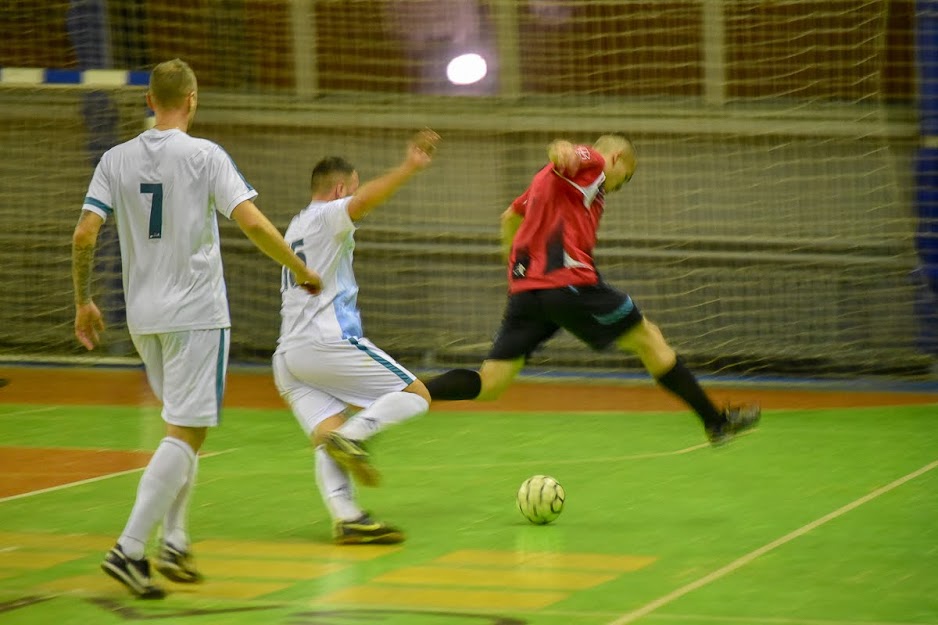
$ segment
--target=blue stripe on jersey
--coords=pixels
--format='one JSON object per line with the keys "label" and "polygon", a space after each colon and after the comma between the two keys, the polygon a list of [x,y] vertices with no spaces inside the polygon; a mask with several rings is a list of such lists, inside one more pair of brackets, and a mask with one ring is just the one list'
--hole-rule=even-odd
{"label": "blue stripe on jersey", "polygon": [[105,211],[109,215],[113,214],[113,209],[102,202],[101,201],[87,195],[84,199],[84,203],[101,209]]}
{"label": "blue stripe on jersey", "polygon": [[221,146],[218,146],[222,151],[229,159],[232,165],[244,183],[250,191],[255,191],[254,187],[249,183],[240,171],[235,162]]}
{"label": "blue stripe on jersey", "polygon": [[220,329],[218,351],[216,365],[216,410],[219,424],[221,422],[222,402],[224,393],[225,381],[225,366],[226,360],[225,356],[226,348],[226,342],[225,338],[227,329]]}
{"label": "blue stripe on jersey", "polygon": [[363,336],[363,332],[360,315],[357,309],[356,299],[357,289],[351,290],[343,290],[337,295],[333,302],[333,307],[337,321],[341,329],[343,338],[353,338]]}
{"label": "blue stripe on jersey", "polygon": [[414,379],[401,369],[392,364],[377,354],[368,347],[360,343],[354,338],[348,338],[347,340],[358,349],[364,352],[370,357],[393,373],[408,385],[414,382]]}

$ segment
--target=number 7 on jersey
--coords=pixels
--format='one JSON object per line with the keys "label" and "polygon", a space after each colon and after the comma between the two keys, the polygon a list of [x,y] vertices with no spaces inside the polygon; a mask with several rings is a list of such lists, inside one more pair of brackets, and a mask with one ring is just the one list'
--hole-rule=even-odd
{"label": "number 7 on jersey", "polygon": [[151,206],[149,224],[149,239],[161,239],[162,229],[163,187],[162,183],[140,183],[140,194],[152,194]]}

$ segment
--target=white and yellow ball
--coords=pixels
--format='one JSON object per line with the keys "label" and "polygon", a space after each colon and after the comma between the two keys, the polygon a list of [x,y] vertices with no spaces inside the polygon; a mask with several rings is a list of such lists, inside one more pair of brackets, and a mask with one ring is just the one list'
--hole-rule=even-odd
{"label": "white and yellow ball", "polygon": [[558,517],[562,511],[564,505],[565,493],[563,488],[558,481],[547,475],[535,475],[524,481],[517,494],[517,504],[523,516],[532,523],[539,525],[550,523]]}

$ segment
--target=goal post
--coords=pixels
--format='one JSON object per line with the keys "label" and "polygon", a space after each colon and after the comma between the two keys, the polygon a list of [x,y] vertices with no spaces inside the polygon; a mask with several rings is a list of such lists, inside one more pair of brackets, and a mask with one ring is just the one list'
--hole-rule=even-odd
{"label": "goal post", "polygon": [[[638,2],[536,0],[352,2],[270,0],[238,3],[247,30],[238,78],[207,40],[175,41],[200,78],[200,107],[191,133],[222,144],[260,194],[257,203],[281,229],[308,201],[309,170],[322,155],[344,155],[367,180],[400,161],[408,134],[428,125],[444,139],[433,166],[365,220],[357,233],[356,266],[366,335],[410,367],[479,363],[485,355],[505,301],[505,270],[498,254],[498,216],[544,163],[547,143],[558,136],[586,143],[611,130],[631,135],[640,161],[633,182],[608,198],[595,259],[606,280],[627,291],[684,356],[702,371],[850,376],[880,374],[930,376],[931,357],[919,351],[914,282],[916,222],[912,207],[916,121],[888,87],[890,2],[886,0],[649,0]],[[0,79],[0,144],[7,147],[0,171],[9,200],[0,208],[6,289],[14,301],[0,310],[0,356],[75,356],[67,243],[90,175],[81,105],[93,85],[9,82]],[[275,346],[279,324],[278,270],[222,219],[223,253],[233,320],[232,359],[264,363]],[[559,336],[531,362],[557,371],[638,371],[640,363],[622,355],[591,352],[569,337]],[[445,83],[441,60],[472,47],[490,58],[490,78],[465,93]],[[144,109],[139,85],[109,85],[122,141],[139,132]],[[150,48],[186,15],[167,2],[153,2],[152,11],[163,21],[146,31]],[[106,335],[114,353],[126,353],[125,330],[117,317]],[[102,297],[115,298],[113,255],[110,261],[96,287]],[[212,23],[201,2],[189,18]]]}

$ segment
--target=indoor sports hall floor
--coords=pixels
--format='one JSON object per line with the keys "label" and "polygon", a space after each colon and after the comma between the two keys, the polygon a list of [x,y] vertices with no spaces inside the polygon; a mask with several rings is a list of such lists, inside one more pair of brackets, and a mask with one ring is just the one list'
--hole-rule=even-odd
{"label": "indoor sports hall floor", "polygon": [[[525,383],[494,406],[440,404],[424,418],[389,431],[373,447],[386,484],[361,494],[365,507],[407,529],[409,540],[403,547],[331,547],[329,524],[315,489],[310,451],[289,413],[281,407],[267,375],[232,374],[223,426],[209,435],[191,517],[195,553],[209,581],[197,587],[171,586],[172,595],[163,602],[138,602],[98,570],[99,561],[123,526],[143,466],[163,431],[158,411],[139,370],[4,369],[0,371],[11,383],[0,391],[0,616],[2,624],[105,625],[152,619],[164,624],[350,625],[364,623],[423,625],[622,625],[627,623],[761,625],[938,625],[938,392],[867,392],[713,387],[717,398],[760,399],[766,412],[760,429],[725,448],[709,449],[692,417],[655,388],[640,386]],[[567,490],[566,509],[553,526],[529,526],[514,506],[515,490],[534,473],[553,474]]]}

